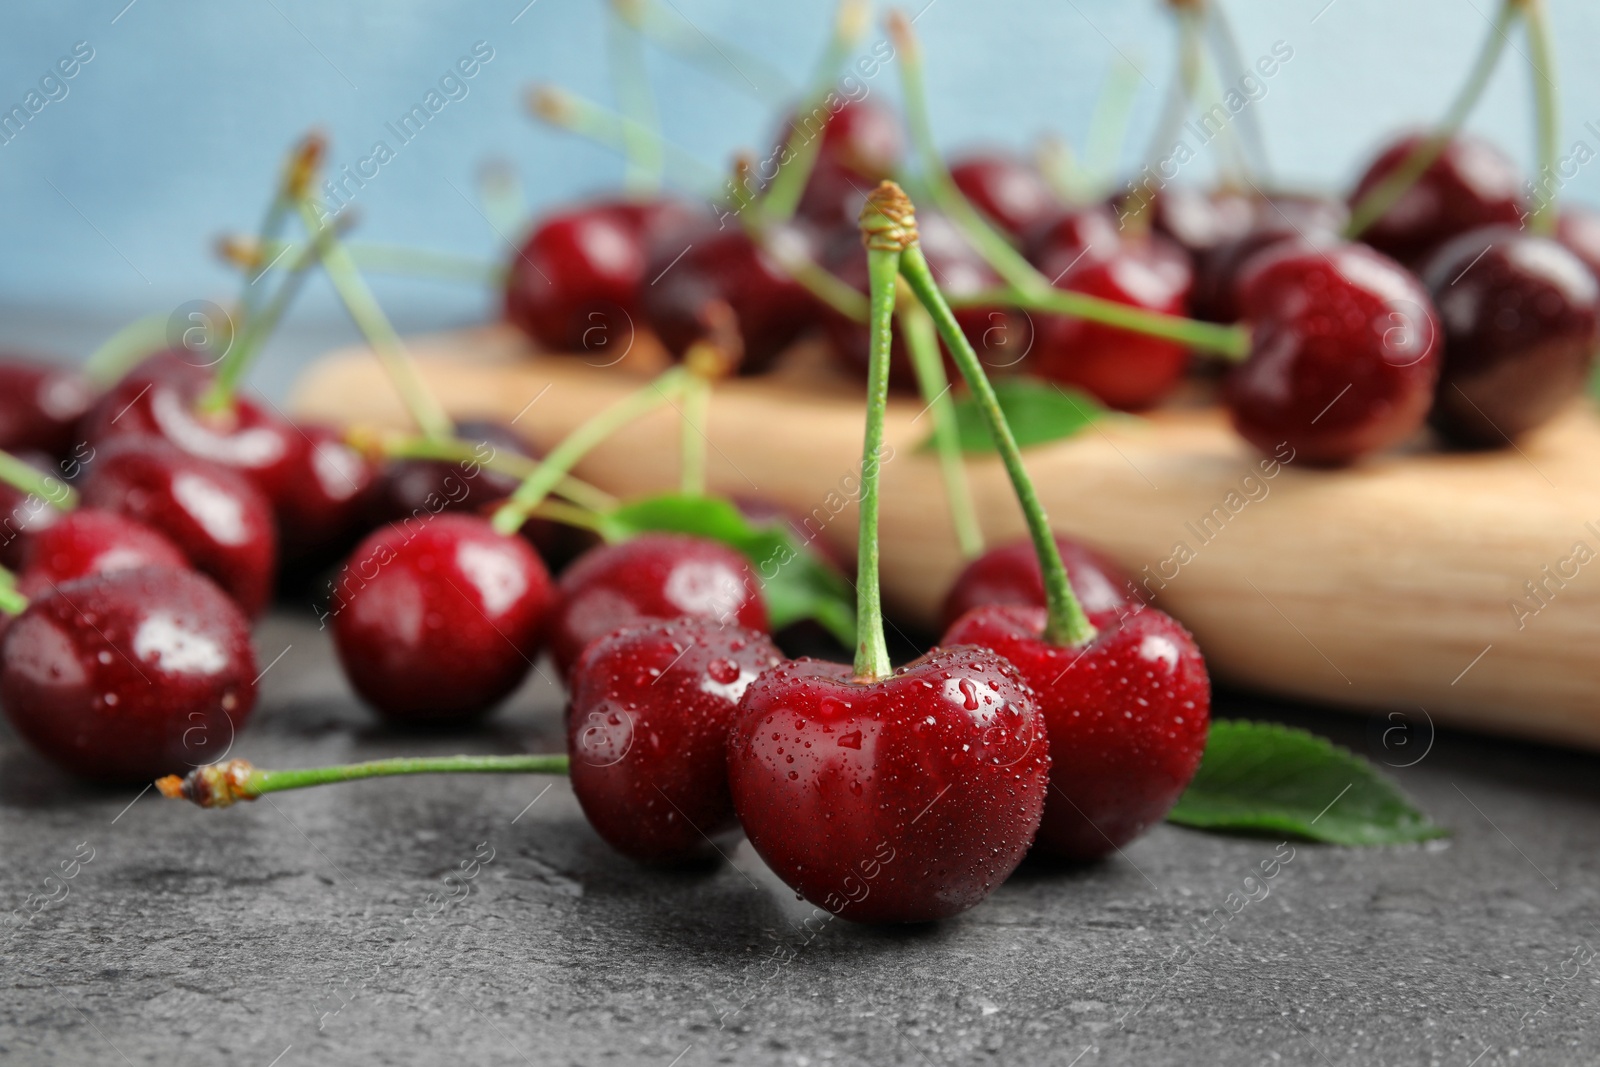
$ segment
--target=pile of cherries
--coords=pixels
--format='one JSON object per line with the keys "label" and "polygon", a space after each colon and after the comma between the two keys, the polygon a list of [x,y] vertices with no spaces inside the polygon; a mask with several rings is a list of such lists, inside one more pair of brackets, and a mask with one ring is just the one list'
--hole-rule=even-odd
{"label": "pile of cherries", "polygon": [[[1345,202],[1313,195],[1142,184],[1099,203],[1067,204],[1030,162],[1002,153],[964,155],[948,168],[959,191],[1057,288],[1156,313],[1246,327],[1249,352],[1227,373],[1221,395],[1240,434],[1269,454],[1287,443],[1301,462],[1337,466],[1409,440],[1429,421],[1447,444],[1501,447],[1544,422],[1582,389],[1591,369],[1600,303],[1600,214],[1568,206],[1551,237],[1531,232],[1521,176],[1502,151],[1475,136],[1456,135],[1402,195],[1353,241],[1341,236],[1351,216]],[[760,373],[786,347],[814,328],[841,367],[865,372],[866,327],[798,284],[785,265],[800,257],[864,292],[867,267],[852,224],[867,189],[903,167],[903,137],[896,116],[873,103],[843,101],[821,128],[818,161],[794,217],[763,230],[728,210],[714,217],[672,198],[600,200],[560,210],[539,222],[510,266],[506,316],[545,349],[612,363],[646,327],[677,357],[732,311],[744,344],[743,373]],[[1182,342],[997,300],[992,307],[959,306],[958,319],[991,373],[1024,373],[1079,387],[1113,408],[1144,411],[1166,399],[1197,362]],[[956,299],[1005,294],[1000,274],[950,220],[924,209],[920,215],[925,254],[942,286]],[[1362,176],[1348,200],[1354,206],[1420,148],[1415,134],[1387,145]],[[897,349],[894,386],[913,388],[908,365]]]}

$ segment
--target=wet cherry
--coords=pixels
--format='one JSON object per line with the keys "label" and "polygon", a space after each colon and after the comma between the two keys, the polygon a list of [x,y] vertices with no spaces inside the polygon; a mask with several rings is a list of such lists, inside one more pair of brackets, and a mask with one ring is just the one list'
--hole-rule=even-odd
{"label": "wet cherry", "polygon": [[1249,260],[1258,253],[1285,241],[1298,238],[1321,243],[1333,242],[1348,219],[1348,210],[1338,201],[1311,195],[1275,194],[1250,200],[1254,216],[1245,231],[1194,253],[1195,282],[1189,305],[1190,315],[1203,320],[1222,323],[1236,322],[1239,317],[1236,292],[1239,277]]}
{"label": "wet cherry", "polygon": [[62,584],[56,593],[34,601],[11,625],[0,655],[0,696],[7,718],[28,743],[65,770],[101,782],[139,782],[224,758],[255,704],[257,668],[247,621],[234,602],[206,577],[185,569],[145,568],[97,575]]}
{"label": "wet cherry", "polygon": [[[1045,605],[1046,597],[1038,558],[1030,538],[1025,537],[988,550],[966,565],[949,590],[940,611],[940,628],[947,629],[970,609],[988,605]],[[1135,598],[1133,580],[1114,561],[1079,541],[1058,533],[1054,538],[1068,572],[1072,589],[1086,612],[1095,613],[1129,606]]]}
{"label": "wet cherry", "polygon": [[[1525,213],[1523,181],[1512,161],[1494,144],[1472,135],[1458,134],[1401,197],[1361,234],[1360,240],[1401,262],[1412,266],[1446,241],[1469,230],[1493,224],[1519,224]],[[1348,201],[1353,207],[1386,177],[1397,170],[1424,136],[1414,133],[1389,143],[1364,173]]]}
{"label": "wet cherry", "polygon": [[118,513],[92,508],[80,508],[62,515],[53,525],[30,538],[24,566],[18,578],[18,590],[31,599],[48,594],[61,584],[94,575],[150,567],[189,569],[189,560],[171,540],[155,530]]}
{"label": "wet cherry", "polygon": [[845,918],[869,922],[924,922],[951,916],[980,902],[1011,873],[1031,844],[1044,808],[1050,761],[1048,740],[1031,691],[1013,667],[988,650],[957,645],[937,650],[878,681],[854,681],[850,666],[805,659],[778,666],[757,678],[745,692],[729,742],[728,775],[735,809],[753,847],[778,876],[813,903]]}
{"label": "wet cherry", "polygon": [[[0,565],[16,571],[24,565],[31,539],[58,521],[63,513],[40,494],[26,492],[0,480]],[[15,457],[42,474],[57,475],[56,464],[50,456],[34,452],[23,452]]]}
{"label": "wet cherry", "polygon": [[1078,860],[1095,859],[1124,845],[1164,818],[1197,770],[1208,732],[1210,683],[1200,652],[1185,629],[1159,610],[1147,608],[1120,616],[1107,612],[1090,617],[1100,630],[1084,647],[1063,647],[1041,639],[1047,613],[1041,606],[980,607],[960,618],[945,634],[944,642],[981,645],[1010,661],[1033,689],[1049,739],[1051,788],[1034,850],[1042,856]]}
{"label": "wet cherry", "polygon": [[349,548],[370,512],[379,481],[379,469],[365,454],[347,444],[339,431],[327,426],[300,424],[289,463],[287,480],[275,503],[281,557],[286,567],[305,567],[332,560]]}
{"label": "wet cherry", "polygon": [[1312,245],[1297,241],[1283,243],[1256,256],[1239,282],[1240,311],[1253,332],[1249,357],[1229,373],[1224,396],[1236,429],[1260,450],[1317,465],[1340,465],[1406,440],[1421,427],[1431,403],[1440,361],[1439,325],[1427,292],[1405,268],[1366,247],[1352,244]]}
{"label": "wet cherry", "polygon": [[1451,441],[1469,445],[1500,445],[1539,425],[1582,392],[1593,365],[1597,326],[1600,322],[1600,285],[1581,259],[1554,240],[1508,227],[1491,227],[1467,233],[1445,244],[1428,260],[1422,276],[1435,301],[1443,328],[1444,359],[1430,421]]}
{"label": "wet cherry", "polygon": [[635,860],[666,863],[691,857],[709,848],[708,840],[737,826],[727,780],[726,755],[728,734],[741,696],[759,673],[782,662],[782,656],[764,634],[698,617],[645,622],[617,630],[592,642],[573,668],[567,722],[572,788],[592,827],[614,848]]}
{"label": "wet cherry", "polygon": [[8,354],[0,355],[0,449],[10,452],[36,451],[64,459],[78,442],[77,424],[93,404],[93,393],[87,381],[74,372],[61,367]]}
{"label": "wet cherry", "polygon": [[557,602],[547,634],[548,647],[563,675],[567,676],[586,647],[597,638],[619,628],[648,620],[692,616],[763,632],[770,626],[754,572],[744,556],[720,542],[678,534],[645,534],[620,543],[600,546],[579,557],[560,577]]}
{"label": "wet cherry", "polygon": [[150,437],[123,437],[101,446],[81,491],[84,505],[121,513],[163,534],[181,549],[195,568],[213,578],[252,618],[264,611],[272,591],[277,557],[276,537],[271,506],[258,489],[235,470],[193,455],[161,439]]}
{"label": "wet cherry", "polygon": [[460,723],[487,712],[520,685],[532,667],[554,596],[549,576],[537,553],[521,538],[498,535],[485,519],[470,515],[442,514],[421,520],[391,525],[371,534],[359,544],[337,578],[328,612],[341,665],[357,693],[387,719],[411,723]]}

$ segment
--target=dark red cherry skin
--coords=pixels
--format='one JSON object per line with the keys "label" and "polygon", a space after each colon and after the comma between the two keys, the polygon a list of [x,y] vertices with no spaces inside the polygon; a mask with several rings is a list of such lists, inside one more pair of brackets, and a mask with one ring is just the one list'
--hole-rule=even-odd
{"label": "dark red cherry skin", "polygon": [[1010,660],[1034,691],[1052,755],[1050,792],[1033,852],[1039,856],[1080,861],[1098,858],[1129,843],[1164,818],[1198,770],[1208,731],[1211,687],[1203,658],[1191,636],[1179,623],[1155,608],[1091,616],[1100,631],[1085,647],[1054,646],[1041,639],[1047,612],[1041,607],[1011,605],[979,608],[963,616],[945,633],[944,642],[981,645]]}
{"label": "dark red cherry skin", "polygon": [[553,589],[543,562],[523,538],[499,535],[482,517],[443,513],[420,522],[396,524],[373,532],[359,544],[337,580],[328,613],[340,662],[357,693],[387,720],[420,724],[459,724],[487,712],[520,685],[532,666],[553,601]]}
{"label": "dark red cherry skin", "polygon": [[1248,359],[1231,370],[1224,389],[1225,401],[1237,432],[1263,452],[1313,465],[1338,466],[1394,445],[1415,434],[1427,417],[1441,360],[1440,327],[1429,296],[1416,279],[1400,265],[1365,246],[1349,244],[1312,245],[1298,241],[1279,244],[1255,257],[1239,284],[1240,310],[1253,335]]}
{"label": "dark red cherry skin", "polygon": [[269,601],[275,575],[277,546],[272,509],[266,497],[237,471],[190,454],[157,437],[123,437],[100,446],[82,490],[83,505],[117,512],[160,532],[178,546],[196,569],[209,576],[238,602],[249,617],[260,616]]}
{"label": "dark red cherry skin", "polygon": [[1578,257],[1554,240],[1509,227],[1490,227],[1465,234],[1440,247],[1424,267],[1423,280],[1433,297],[1443,329],[1444,357],[1430,422],[1450,441],[1471,446],[1499,446],[1542,424],[1582,391],[1593,367],[1597,326],[1600,322],[1600,284]]}
{"label": "dark red cherry skin", "polygon": [[31,599],[52,593],[59,585],[89,576],[150,567],[173,569],[190,569],[189,560],[171,540],[155,530],[115,512],[91,508],[79,508],[63,515],[55,524],[30,539],[24,567],[17,581],[19,592]]}
{"label": "dark red cherry skin", "polygon": [[[1446,241],[1470,230],[1493,224],[1518,224],[1525,214],[1523,180],[1512,161],[1496,145],[1472,135],[1458,134],[1399,200],[1361,234],[1362,241],[1404,264],[1414,265]],[[1389,144],[1366,170],[1348,200],[1353,207],[1382,180],[1400,167],[1412,150],[1423,140],[1423,134],[1410,134]]]}
{"label": "dark red cherry skin", "polygon": [[[1149,214],[1152,231],[1174,242],[1195,257],[1208,250],[1245,235],[1257,224],[1259,196],[1230,189],[1207,191],[1190,186],[1170,185],[1150,195]],[[1142,202],[1139,197],[1122,196],[1113,205],[1120,220]]]}
{"label": "dark red cherry skin", "polygon": [[746,689],[729,742],[728,773],[735,810],[751,844],[780,878],[814,904],[850,920],[881,923],[934,921],[978,905],[1009,875],[1029,849],[1042,816],[1050,765],[1049,744],[1031,691],[1013,666],[984,648],[941,647],[877,682],[855,681],[850,666],[802,658],[763,673]]}
{"label": "dark red cherry skin", "polygon": [[573,791],[595,831],[618,852],[644,863],[678,862],[709,850],[711,839],[737,827],[725,768],[728,736],[740,698],[759,674],[784,660],[767,635],[703,618],[683,618],[647,622],[617,630],[592,642],[573,668],[566,731]]}
{"label": "dark red cherry skin", "polygon": [[286,567],[303,567],[334,559],[347,550],[358,535],[370,513],[379,482],[379,468],[367,455],[346,443],[340,431],[328,426],[299,424],[288,468],[289,477],[275,503],[281,557]]}
{"label": "dark red cherry skin", "polygon": [[1575,205],[1561,207],[1557,221],[1555,238],[1565,247],[1580,259],[1596,277],[1600,279],[1600,213],[1587,207]]}
{"label": "dark red cherry skin", "polygon": [[[1162,401],[1181,379],[1189,363],[1189,350],[1181,344],[1067,316],[1035,314],[1036,339],[1026,365],[1035,374],[1086,390],[1107,405],[1124,410],[1141,410]],[[1044,249],[1036,260],[1040,270],[1056,287],[1164,314],[1183,315],[1193,279],[1190,263],[1181,251],[1157,236],[1123,241],[1103,251],[1066,245]]]}
{"label": "dark red cherry skin", "polygon": [[1097,204],[1056,215],[1029,231],[1024,247],[1029,259],[1036,264],[1047,258],[1068,263],[1080,256],[1107,256],[1126,240],[1140,240],[1142,235],[1119,227],[1118,221],[1108,206]]}
{"label": "dark red cherry skin", "polygon": [[[25,563],[31,539],[57,522],[63,513],[42,495],[24,492],[8,483],[0,482],[0,566],[18,571]],[[15,457],[46,476],[58,474],[53,458],[38,452],[22,452]]]}
{"label": "dark red cherry skin", "polygon": [[869,102],[837,100],[838,108],[823,107],[809,115],[792,115],[775,137],[775,143],[780,146],[771,163],[764,161],[757,166],[756,178],[769,181],[772,163],[782,164],[789,140],[796,129],[802,130],[809,139],[821,135],[821,145],[798,207],[798,215],[826,228],[841,226],[854,228],[867,193],[879,182],[896,174],[905,152],[905,142],[899,119],[893,112]]}
{"label": "dark red cherry skin", "polygon": [[758,373],[768,368],[776,357],[818,319],[820,302],[778,264],[784,255],[817,261],[821,254],[820,242],[808,223],[787,223],[768,228],[766,240],[773,254],[758,247],[741,226],[726,220],[658,242],[647,270],[648,283],[642,288],[644,315],[670,353],[680,359],[692,343],[712,336],[714,324],[709,307],[720,300],[734,313],[742,345],[739,373]]}
{"label": "dark red cherry skin", "polygon": [[557,602],[547,634],[547,644],[562,674],[566,677],[590,642],[618,628],[653,619],[700,617],[761,632],[769,632],[768,618],[755,575],[744,556],[720,542],[685,535],[652,533],[593,549],[576,559],[560,577]]}
{"label": "dark red cherry skin", "polygon": [[533,231],[510,264],[505,296],[505,317],[549,351],[581,354],[598,361],[619,361],[631,347],[637,329],[641,328],[640,288],[647,282],[648,248],[667,229],[693,218],[692,213],[670,201],[643,203],[608,201],[577,206],[544,219]]}
{"label": "dark red cherry skin", "polygon": [[245,725],[256,700],[257,664],[251,647],[249,624],[237,605],[206,577],[186,569],[144,568],[96,575],[64,583],[55,594],[38,599],[12,623],[0,653],[0,701],[10,722],[28,743],[60,768],[94,781],[112,783],[146,781],[225,758],[237,731]]}
{"label": "dark red cherry skin", "polygon": [[1188,310],[1193,317],[1212,322],[1231,323],[1239,319],[1236,291],[1241,272],[1255,255],[1282,242],[1298,238],[1323,243],[1335,241],[1348,218],[1348,211],[1341,202],[1317,196],[1293,194],[1275,194],[1252,200],[1254,217],[1250,227],[1239,235],[1221,240],[1209,247],[1194,253],[1195,277]]}
{"label": "dark red cherry skin", "polygon": [[453,461],[406,459],[389,461],[384,468],[373,503],[375,522],[398,522],[410,517],[448,511],[479,511],[492,501],[502,500],[516,489],[518,480],[484,465],[500,453],[535,459],[527,443],[507,425],[487,420],[468,420],[456,424],[456,437],[478,444],[470,461]]}
{"label": "dark red cherry skin", "polygon": [[[945,296],[962,297],[999,287],[1002,279],[976,251],[948,218],[929,211],[917,215],[920,244],[933,274]],[[1034,345],[1030,318],[1004,306],[960,308],[954,316],[989,373],[1003,372],[1019,364]],[[869,333],[866,325],[826,309],[821,318],[835,362],[863,378],[868,369]],[[843,234],[828,250],[826,265],[844,282],[865,293],[868,281],[866,255],[857,233]],[[917,381],[900,332],[896,330],[891,351],[890,387],[905,391],[916,391]],[[941,343],[948,376],[957,376],[954,362]]]}
{"label": "dark red cherry skin", "polygon": [[1064,213],[1066,208],[1040,172],[1030,163],[1004,152],[985,152],[965,156],[951,163],[950,172],[954,183],[967,199],[1002,230],[1014,238],[1020,238],[1047,220]]}
{"label": "dark red cherry skin", "polygon": [[8,354],[0,356],[0,449],[8,452],[37,451],[59,458],[65,458],[78,442],[77,424],[93,404],[94,394],[88,382],[76,373],[61,367]]}
{"label": "dark red cherry skin", "polygon": [[[991,605],[1030,605],[1044,607],[1046,600],[1040,565],[1031,540],[1026,537],[990,549],[967,564],[948,591],[940,612],[940,629],[948,629],[958,618],[977,607]],[[1054,536],[1074,593],[1086,612],[1095,613],[1126,608],[1138,600],[1132,578],[1107,556],[1079,541],[1058,533]]]}

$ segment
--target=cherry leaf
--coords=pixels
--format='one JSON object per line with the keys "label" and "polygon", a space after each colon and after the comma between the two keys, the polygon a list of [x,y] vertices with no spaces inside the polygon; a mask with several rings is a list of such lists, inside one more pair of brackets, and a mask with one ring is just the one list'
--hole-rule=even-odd
{"label": "cherry leaf", "polygon": [[[1108,409],[1087,393],[1037,378],[1019,376],[995,379],[992,383],[1003,413],[1021,448],[1074,436],[1108,414]],[[970,394],[962,394],[954,402],[960,448],[965,453],[994,453],[996,449],[979,405]],[[930,452],[936,445],[931,435],[918,448]]]}

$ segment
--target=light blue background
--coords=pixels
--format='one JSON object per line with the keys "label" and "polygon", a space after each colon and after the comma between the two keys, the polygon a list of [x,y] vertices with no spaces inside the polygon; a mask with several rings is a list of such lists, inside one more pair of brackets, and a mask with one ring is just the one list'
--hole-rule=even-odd
{"label": "light blue background", "polygon": [[[492,156],[513,161],[536,208],[617,183],[622,164],[611,152],[530,122],[521,108],[522,89],[534,81],[554,82],[609,103],[602,0],[485,0],[478,2],[256,0],[35,3],[8,6],[0,42],[0,108],[9,109],[79,40],[91,43],[96,57],[0,154],[0,344],[39,315],[111,319],[230,293],[230,275],[210,259],[209,242],[219,230],[253,230],[286,144],[313,123],[331,134],[333,163],[354,162],[402,115],[479,39],[496,53],[460,101],[450,103],[360,194],[360,236],[501,259],[507,252],[473,204],[478,166]],[[1249,60],[1282,39],[1295,50],[1256,108],[1280,179],[1297,185],[1342,189],[1385,133],[1438,116],[1486,32],[1493,0],[1226,0]],[[920,18],[936,127],[947,148],[986,142],[1021,146],[1052,130],[1081,146],[1096,93],[1120,52],[1144,74],[1130,136],[1130,163],[1148,135],[1170,71],[1173,34],[1157,0],[936,0]],[[719,169],[737,148],[760,146],[775,124],[769,108],[657,49],[647,61],[668,137]],[[802,82],[825,36],[832,4],[819,0],[777,4],[731,0],[670,0],[695,27],[741,43]],[[1581,136],[1600,147],[1582,122],[1600,118],[1600,72],[1588,58],[1600,40],[1600,4],[1552,0],[1564,94],[1563,146]],[[1529,94],[1521,56],[1512,49],[1472,122],[1528,165],[1532,154]],[[482,292],[468,287],[386,278],[379,294],[411,327],[469,320],[489,306]],[[297,313],[311,320],[333,314],[332,294],[319,282]],[[1580,172],[1566,192],[1600,202],[1600,165]],[[871,83],[871,93],[898,96],[892,66]]]}

